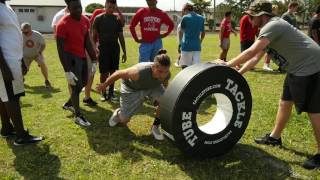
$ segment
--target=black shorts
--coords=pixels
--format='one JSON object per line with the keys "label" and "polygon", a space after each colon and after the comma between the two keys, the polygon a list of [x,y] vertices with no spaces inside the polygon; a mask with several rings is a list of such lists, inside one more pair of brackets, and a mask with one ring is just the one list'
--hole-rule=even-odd
{"label": "black shorts", "polygon": [[282,100],[289,101],[293,101],[296,107],[297,114],[301,114],[301,112],[316,113],[320,113],[320,72],[307,76],[296,76],[288,73],[285,79],[283,89]]}
{"label": "black shorts", "polygon": [[255,42],[253,41],[245,41],[241,42],[241,52],[242,52],[251,47],[251,45]]}
{"label": "black shorts", "polygon": [[118,43],[111,45],[100,45],[99,48],[100,53],[99,56],[99,69],[100,73],[109,73],[110,71],[114,71],[119,69],[120,52],[120,48]]}
{"label": "black shorts", "polygon": [[88,78],[88,68],[87,61],[85,58],[81,58],[77,56],[70,53],[65,53],[68,61],[71,61],[71,72],[73,72],[75,76],[76,76],[78,80],[75,86],[71,86],[72,88],[76,88],[81,90],[84,86],[86,86]]}

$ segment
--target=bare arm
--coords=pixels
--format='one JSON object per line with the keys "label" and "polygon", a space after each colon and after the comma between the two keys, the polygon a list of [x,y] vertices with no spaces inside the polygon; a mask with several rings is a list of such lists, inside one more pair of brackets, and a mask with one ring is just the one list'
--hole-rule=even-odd
{"label": "bare arm", "polygon": [[242,64],[248,61],[252,58],[257,54],[265,49],[270,42],[269,41],[267,38],[264,38],[256,40],[254,44],[249,48],[240,54],[236,57],[226,63],[228,65],[226,66],[233,67]]}
{"label": "bare arm", "polygon": [[42,54],[42,53],[46,47],[46,44],[41,44],[39,49],[39,53]]}
{"label": "bare arm", "polygon": [[122,61],[123,63],[126,62],[127,58],[126,53],[126,48],[124,36],[122,31],[121,33],[120,31],[119,35],[119,39],[120,43],[123,53]]}
{"label": "bare arm", "polygon": [[205,32],[203,32],[205,31],[201,32],[200,38],[201,42],[202,44],[202,42],[205,37]]}
{"label": "bare arm", "polygon": [[261,51],[248,61],[244,64],[238,72],[241,74],[243,74],[248,71],[252,69],[260,60],[264,55],[266,53],[263,51]]}
{"label": "bare arm", "polygon": [[67,72],[71,71],[71,62],[66,59],[65,57],[66,57],[64,49],[64,39],[59,37],[57,37],[56,40],[57,48],[60,61],[63,67],[65,72]]}
{"label": "bare arm", "polygon": [[95,62],[97,61],[96,52],[95,54],[95,49],[93,47],[91,39],[89,35],[89,33],[87,33],[85,37],[85,48],[87,51],[92,61]]}
{"label": "bare arm", "polygon": [[311,32],[312,34],[313,40],[319,44],[320,44],[319,37],[318,36],[317,29],[313,29]]}
{"label": "bare arm", "polygon": [[223,39],[223,34],[225,29],[223,28],[225,27],[221,27],[219,37],[221,43]]}

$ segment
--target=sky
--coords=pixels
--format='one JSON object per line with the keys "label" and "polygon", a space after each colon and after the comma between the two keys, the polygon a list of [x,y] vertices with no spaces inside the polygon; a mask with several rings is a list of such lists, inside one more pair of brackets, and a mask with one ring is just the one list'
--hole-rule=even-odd
{"label": "sky", "polygon": [[[146,1],[144,0],[117,0],[118,6],[135,6],[140,7],[147,6]],[[163,10],[174,10],[174,0],[158,0],[158,8],[162,9]],[[83,7],[86,7],[88,4],[93,3],[97,3],[104,4],[105,2],[105,0],[81,0]],[[175,0],[175,10],[181,10],[183,5],[187,2],[190,2],[187,0]],[[216,0],[217,5],[218,4],[224,0]]]}

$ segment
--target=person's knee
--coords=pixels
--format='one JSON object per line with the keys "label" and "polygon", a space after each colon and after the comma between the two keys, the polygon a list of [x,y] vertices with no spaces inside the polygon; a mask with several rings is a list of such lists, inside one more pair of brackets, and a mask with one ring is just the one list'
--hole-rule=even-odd
{"label": "person's knee", "polygon": [[279,105],[280,108],[283,109],[287,109],[292,108],[293,104],[293,101],[290,101],[280,100]]}

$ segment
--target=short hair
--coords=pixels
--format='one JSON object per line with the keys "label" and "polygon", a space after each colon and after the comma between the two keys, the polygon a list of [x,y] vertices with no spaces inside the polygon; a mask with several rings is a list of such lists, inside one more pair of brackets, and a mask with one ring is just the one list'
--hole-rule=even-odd
{"label": "short hair", "polygon": [[316,13],[319,14],[320,12],[320,5],[318,5],[316,9]]}
{"label": "short hair", "polygon": [[226,13],[225,11],[225,17],[228,17],[232,15],[232,12],[231,11],[227,11]]}
{"label": "short hair", "polygon": [[107,3],[111,3],[116,4],[118,2],[115,0],[106,0]]}
{"label": "short hair", "polygon": [[288,4],[288,8],[292,8],[300,6],[299,5],[299,3],[294,1],[292,1]]}
{"label": "short hair", "polygon": [[170,67],[171,63],[170,58],[166,53],[168,52],[164,49],[160,49],[158,52],[158,55],[154,58],[154,62],[160,64],[162,66],[166,67]]}
{"label": "short hair", "polygon": [[192,4],[187,3],[183,6],[183,10],[194,11],[194,8]]}
{"label": "short hair", "polygon": [[65,0],[65,2],[68,6],[70,2],[75,1],[81,1],[79,0]]}
{"label": "short hair", "polygon": [[28,22],[23,22],[21,25],[21,29],[28,28],[32,29],[31,28],[31,24]]}

